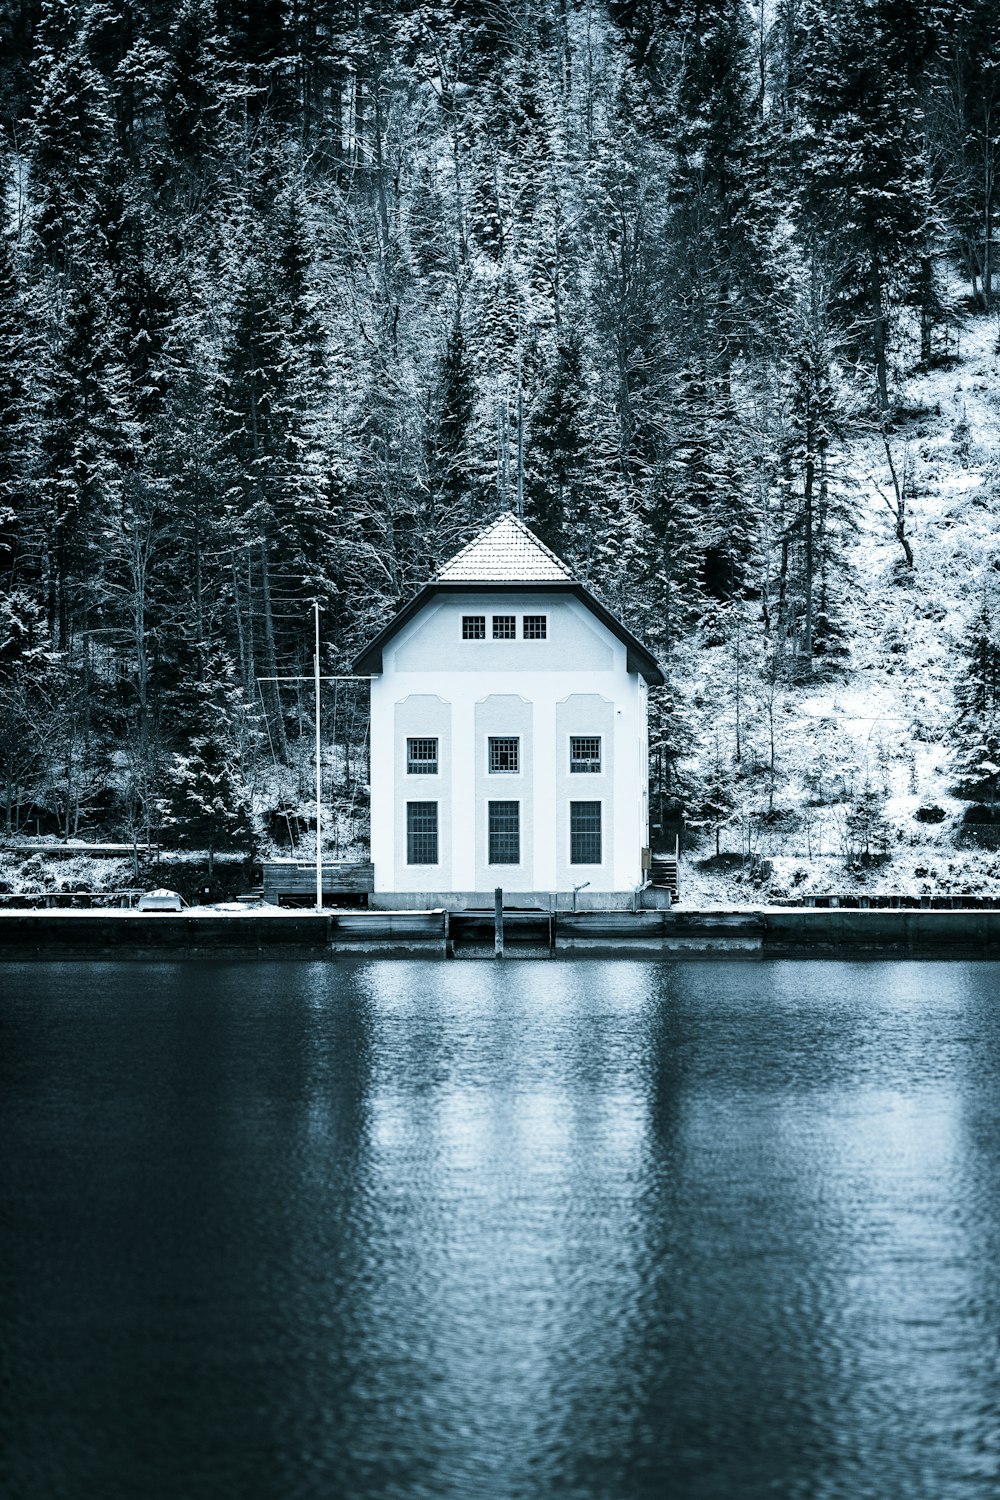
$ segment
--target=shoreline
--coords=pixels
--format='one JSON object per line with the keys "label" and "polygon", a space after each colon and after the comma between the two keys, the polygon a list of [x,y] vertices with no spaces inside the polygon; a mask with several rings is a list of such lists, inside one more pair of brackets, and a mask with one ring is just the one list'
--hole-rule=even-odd
{"label": "shoreline", "polygon": [[[504,957],[590,957],[893,958],[907,957],[1000,958],[1000,909],[761,907],[718,909],[674,909],[652,912],[504,913]],[[177,913],[142,913],[126,910],[0,911],[0,961],[203,958],[334,959],[351,955],[438,958],[493,958],[493,913],[448,913],[440,909],[420,911],[218,911],[208,908]]]}

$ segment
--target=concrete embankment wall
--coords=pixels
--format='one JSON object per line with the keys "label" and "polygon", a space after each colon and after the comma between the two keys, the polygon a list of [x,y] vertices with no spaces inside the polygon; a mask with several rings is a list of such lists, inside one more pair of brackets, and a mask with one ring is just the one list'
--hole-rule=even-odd
{"label": "concrete embankment wall", "polygon": [[757,912],[714,913],[675,910],[634,914],[619,912],[559,914],[556,919],[556,952],[582,954],[659,955],[760,956],[765,929]]}
{"label": "concrete embankment wall", "polygon": [[292,959],[325,958],[340,951],[383,952],[388,956],[443,956],[444,939],[442,915],[436,912],[344,915],[303,913],[206,915],[79,912],[57,913],[0,913],[0,959],[165,959],[194,957]]}
{"label": "concrete embankment wall", "polygon": [[678,910],[629,916],[613,913],[557,918],[557,950],[582,952],[602,950],[770,957],[1000,957],[1000,911],[946,910],[872,910],[783,908],[701,913]]}
{"label": "concrete embankment wall", "polygon": [[[529,955],[776,957],[1000,957],[1000,911],[763,909],[722,912],[674,910],[642,913],[602,912],[510,915],[505,923],[506,956]],[[171,914],[64,912],[0,914],[0,959],[162,959],[195,957],[294,959],[327,958],[350,953],[400,957],[476,956],[492,949],[491,922],[485,914],[465,919],[438,910],[417,912]]]}
{"label": "concrete embankment wall", "polygon": [[823,910],[788,908],[763,912],[764,929],[762,951],[765,956],[908,956],[965,956],[1000,957],[1000,911],[978,910]]}

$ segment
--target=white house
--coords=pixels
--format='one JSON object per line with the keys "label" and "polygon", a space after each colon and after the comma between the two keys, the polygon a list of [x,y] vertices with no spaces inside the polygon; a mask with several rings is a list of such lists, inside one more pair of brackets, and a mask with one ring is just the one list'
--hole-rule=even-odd
{"label": "white house", "polygon": [[662,671],[648,651],[520,520],[505,513],[452,559],[394,618],[354,663],[355,673],[371,675],[371,822],[374,904],[385,907],[490,905],[496,886],[515,904],[567,905],[566,895],[578,887],[580,906],[625,906],[644,881],[643,855],[647,840],[647,685],[663,683]]}

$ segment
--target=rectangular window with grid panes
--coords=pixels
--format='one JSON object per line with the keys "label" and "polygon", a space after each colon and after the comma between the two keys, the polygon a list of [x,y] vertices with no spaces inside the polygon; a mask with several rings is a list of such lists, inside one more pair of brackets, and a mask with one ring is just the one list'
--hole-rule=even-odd
{"label": "rectangular window with grid panes", "polygon": [[462,637],[466,640],[481,640],[486,638],[486,616],[466,615],[462,617]]}
{"label": "rectangular window with grid panes", "polygon": [[570,864],[597,865],[601,863],[602,853],[602,807],[600,801],[572,801],[570,805]]}
{"label": "rectangular window with grid panes", "polygon": [[523,620],[523,640],[544,640],[547,636],[547,617],[543,615],[524,615]]}
{"label": "rectangular window with grid panes", "polygon": [[407,738],[407,773],[412,775],[421,774],[438,774],[438,741],[436,737]]}
{"label": "rectangular window with grid panes", "polygon": [[438,803],[434,801],[407,802],[407,864],[412,865],[436,865],[438,861]]}
{"label": "rectangular window with grid panes", "polygon": [[570,773],[601,773],[601,736],[570,736]]}
{"label": "rectangular window with grid panes", "polygon": [[519,803],[515,801],[489,801],[488,806],[488,864],[493,865],[517,865],[520,861],[520,844]]}
{"label": "rectangular window with grid panes", "polygon": [[516,639],[516,615],[494,615],[492,622],[492,629],[493,639]]}
{"label": "rectangular window with grid panes", "polygon": [[490,736],[488,742],[488,769],[490,775],[519,773],[519,737],[494,737]]}

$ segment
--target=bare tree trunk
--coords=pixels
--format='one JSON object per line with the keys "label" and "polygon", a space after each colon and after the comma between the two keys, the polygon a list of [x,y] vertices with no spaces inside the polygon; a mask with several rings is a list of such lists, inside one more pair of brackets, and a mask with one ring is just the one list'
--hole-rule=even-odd
{"label": "bare tree trunk", "polygon": [[883,299],[883,290],[881,276],[877,267],[873,267],[872,288],[873,335],[879,407],[881,413],[886,413],[889,408],[887,366],[887,322]]}
{"label": "bare tree trunk", "polygon": [[385,184],[385,166],[383,154],[383,125],[381,99],[377,90],[373,92],[374,108],[374,153],[376,176],[376,188],[379,222],[381,231],[383,256],[387,254],[390,241],[389,218]]}
{"label": "bare tree trunk", "polygon": [[71,719],[69,730],[69,737],[67,743],[65,768],[66,780],[66,788],[63,812],[63,827],[64,837],[69,838],[71,826],[71,805],[73,796],[74,774],[73,733],[73,723]]}
{"label": "bare tree trunk", "polygon": [[525,457],[524,434],[524,406],[523,389],[519,383],[518,396],[518,417],[517,476],[517,517],[524,519],[524,477]]}
{"label": "bare tree trunk", "polygon": [[895,466],[887,433],[883,425],[881,432],[884,447],[894,489],[894,502],[885,497],[894,518],[896,538],[902,547],[907,567],[914,569],[914,557],[911,544],[906,532],[906,468],[904,464],[903,482],[901,483]]}
{"label": "bare tree trunk", "polygon": [[805,658],[805,667],[808,674],[812,671],[814,617],[813,589],[814,579],[814,495],[815,475],[814,433],[815,422],[810,395],[806,421],[806,456],[803,499],[804,555],[804,595],[805,615],[802,653]]}
{"label": "bare tree trunk", "polygon": [[985,305],[988,311],[992,300],[992,231],[994,184],[993,162],[987,147],[987,159],[985,177],[984,208],[984,252],[982,278]]}
{"label": "bare tree trunk", "polygon": [[[268,550],[266,541],[261,542],[261,574],[265,654],[268,677],[277,678],[277,664],[270,587]],[[276,731],[275,742],[283,764],[288,764],[288,748],[283,717],[281,711],[279,685],[273,680],[270,685],[274,720]]]}
{"label": "bare tree trunk", "polygon": [[777,632],[776,649],[784,649],[784,644],[787,627],[787,592],[789,549],[789,540],[787,530],[782,533],[780,553],[780,562],[778,578],[777,621]]}
{"label": "bare tree trunk", "polygon": [[499,480],[498,487],[500,503],[504,506],[509,506],[510,496],[510,474],[511,466],[510,443],[510,417],[506,391],[499,407]]}
{"label": "bare tree trunk", "polygon": [[558,23],[561,57],[561,85],[562,93],[567,97],[571,95],[573,78],[572,71],[572,46],[569,33],[568,18],[569,5],[568,0],[558,0]]}
{"label": "bare tree trunk", "polygon": [[246,636],[248,681],[247,690],[250,695],[254,696],[256,685],[255,637],[253,608],[251,555],[248,547],[246,558],[247,584],[246,611]]}
{"label": "bare tree trunk", "polygon": [[153,516],[140,514],[138,508],[133,508],[129,558],[131,575],[132,619],[136,669],[136,685],[139,710],[139,742],[145,744],[148,728],[147,717],[149,666],[145,629],[145,616],[147,584],[152,544]]}
{"label": "bare tree trunk", "polygon": [[364,83],[359,71],[355,76],[355,83],[353,99],[353,127],[352,134],[353,156],[353,166],[358,167],[363,166],[364,95]]}
{"label": "bare tree trunk", "polygon": [[245,694],[251,694],[252,682],[249,670],[241,609],[239,579],[234,555],[231,562],[233,586],[234,608],[242,682]]}
{"label": "bare tree trunk", "polygon": [[736,622],[735,653],[735,761],[738,765],[742,759],[742,726],[741,721],[742,699],[742,615],[737,609]]}
{"label": "bare tree trunk", "polygon": [[874,341],[876,341],[876,379],[879,383],[879,411],[889,411],[889,376],[886,367],[886,318],[882,308],[882,299],[880,299],[879,306],[873,326]]}
{"label": "bare tree trunk", "polygon": [[196,517],[195,542],[195,617],[198,648],[197,661],[198,680],[202,681],[203,673],[202,647],[204,640],[203,583],[203,571],[200,526]]}
{"label": "bare tree trunk", "polygon": [[932,355],[932,330],[933,326],[932,311],[933,283],[933,267],[930,255],[920,258],[920,331],[921,363],[925,366],[929,365]]}

